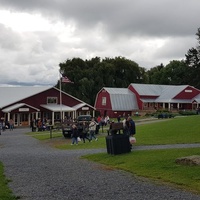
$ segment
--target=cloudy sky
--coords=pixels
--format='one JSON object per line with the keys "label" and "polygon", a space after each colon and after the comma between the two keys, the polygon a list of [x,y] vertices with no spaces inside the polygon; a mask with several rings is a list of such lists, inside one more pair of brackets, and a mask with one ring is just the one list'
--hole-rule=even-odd
{"label": "cloudy sky", "polygon": [[169,61],[184,59],[187,52],[191,47],[196,47],[197,42],[195,33],[200,26],[200,0],[94,0],[0,0],[0,86],[15,85],[56,85],[59,75],[59,64],[75,57],[79,57],[83,59],[89,59],[97,56],[103,58],[121,56],[136,62],[142,67],[149,69],[163,63],[165,66]]}

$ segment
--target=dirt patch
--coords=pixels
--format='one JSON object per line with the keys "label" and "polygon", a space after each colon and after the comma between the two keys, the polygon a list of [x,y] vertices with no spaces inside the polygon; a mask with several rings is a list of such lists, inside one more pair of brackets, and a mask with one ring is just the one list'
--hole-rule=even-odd
{"label": "dirt patch", "polygon": [[102,170],[111,171],[115,170],[115,168],[111,166],[101,165],[100,164],[97,168]]}
{"label": "dirt patch", "polygon": [[54,138],[52,139],[51,139],[43,141],[44,143],[52,147],[62,146],[63,145],[70,144],[70,142],[71,140],[63,138],[62,139],[58,138]]}
{"label": "dirt patch", "polygon": [[198,165],[200,166],[200,156],[198,155],[191,155],[193,156],[183,157],[176,159],[176,163],[179,164],[187,165],[191,166]]}

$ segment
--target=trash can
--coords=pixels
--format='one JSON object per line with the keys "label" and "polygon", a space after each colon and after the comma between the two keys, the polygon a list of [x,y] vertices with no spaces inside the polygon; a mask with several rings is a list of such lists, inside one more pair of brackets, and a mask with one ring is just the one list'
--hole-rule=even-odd
{"label": "trash can", "polygon": [[115,135],[110,135],[106,136],[106,140],[107,152],[109,154],[115,155],[120,154],[127,153],[131,151],[131,145],[129,141],[129,136],[125,134],[113,134]]}

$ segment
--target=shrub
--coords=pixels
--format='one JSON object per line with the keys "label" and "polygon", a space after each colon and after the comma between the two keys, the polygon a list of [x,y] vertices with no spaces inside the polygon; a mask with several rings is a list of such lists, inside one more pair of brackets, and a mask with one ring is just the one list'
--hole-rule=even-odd
{"label": "shrub", "polygon": [[197,114],[196,111],[191,111],[187,110],[189,111],[183,110],[178,112],[180,113],[178,114],[183,115],[196,115]]}

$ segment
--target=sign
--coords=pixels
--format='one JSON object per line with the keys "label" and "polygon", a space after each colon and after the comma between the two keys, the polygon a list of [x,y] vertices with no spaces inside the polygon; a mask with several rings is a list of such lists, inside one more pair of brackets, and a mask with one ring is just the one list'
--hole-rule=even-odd
{"label": "sign", "polygon": [[192,93],[192,90],[185,90],[186,93]]}
{"label": "sign", "polygon": [[29,108],[19,108],[19,112],[28,112],[29,110]]}
{"label": "sign", "polygon": [[89,110],[89,107],[82,107],[82,110]]}

